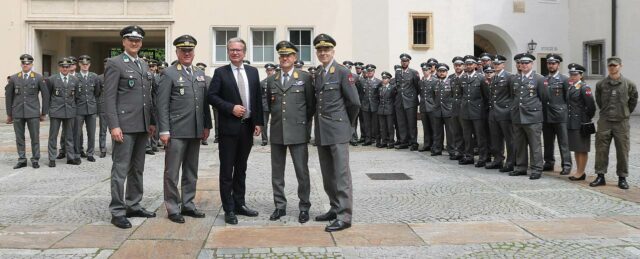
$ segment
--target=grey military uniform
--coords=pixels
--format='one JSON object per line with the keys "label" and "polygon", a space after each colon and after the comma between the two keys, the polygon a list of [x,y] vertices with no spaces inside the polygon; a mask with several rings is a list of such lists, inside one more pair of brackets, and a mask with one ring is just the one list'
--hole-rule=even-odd
{"label": "grey military uniform", "polygon": [[[200,144],[205,129],[213,128],[209,106],[206,99],[207,87],[204,72],[196,68],[188,68],[178,64],[164,69],[158,83],[157,104],[157,112],[159,132],[170,134],[170,139],[165,156],[164,183],[164,199],[166,208],[169,215],[179,213],[184,210],[191,211],[196,209],[193,201],[195,197],[196,191]],[[180,179],[180,171],[182,167],[181,192],[178,192],[177,186]]]}
{"label": "grey military uniform", "polygon": [[[421,116],[421,120],[423,128],[423,144],[425,149],[429,149],[433,146],[435,127],[436,127],[432,112],[434,111],[435,107],[433,95],[433,89],[438,81],[434,74],[428,78],[424,78],[419,82],[420,98],[420,102],[419,109]],[[440,135],[437,137],[441,138],[441,142],[443,142],[444,135]],[[444,127],[441,124],[440,127]]]}
{"label": "grey military uniform", "polygon": [[[514,166],[515,154],[513,139],[513,130],[511,120],[510,110],[513,104],[513,98],[511,92],[510,86],[513,76],[509,72],[502,70],[493,77],[487,90],[488,102],[489,107],[488,120],[491,141],[490,150],[494,158],[494,163],[498,163],[506,168],[511,168]],[[504,152],[506,147],[507,153],[506,162]]]}
{"label": "grey military uniform", "polygon": [[[38,162],[40,157],[39,133],[40,121],[40,116],[48,113],[49,105],[49,92],[42,75],[32,72],[27,74],[20,72],[11,76],[8,83],[5,88],[5,102],[7,115],[13,117],[13,125],[16,138],[16,145],[20,163],[26,162],[25,139],[25,123],[29,131],[32,151],[31,162]],[[42,97],[42,106],[41,108],[38,92]]]}
{"label": "grey military uniform", "polygon": [[[159,85],[158,83],[160,79],[160,74],[154,73],[153,76],[154,79],[152,85],[152,101],[153,105],[152,114],[154,115],[154,119],[157,123],[158,120],[157,113],[157,103],[156,103]],[[151,135],[148,139],[147,144],[145,148],[146,151],[153,151],[155,146],[156,149],[160,142],[159,139],[159,131],[156,130],[156,131],[152,137]],[[195,70],[198,67],[194,67]]]}
{"label": "grey military uniform", "polygon": [[418,82],[420,81],[417,71],[408,67],[407,69],[396,73],[396,78],[395,76],[397,93],[396,100],[396,117],[398,121],[398,129],[400,132],[401,140],[398,140],[403,144],[408,144],[413,146],[417,146],[417,109],[419,102],[418,100],[419,90]]}
{"label": "grey military uniform", "polygon": [[464,74],[464,72],[459,75],[457,74],[453,74],[449,76],[449,84],[451,88],[452,94],[452,107],[451,112],[452,120],[450,121],[451,131],[453,135],[450,143],[447,137],[447,148],[449,155],[461,156],[464,148],[464,144],[462,124],[462,120],[460,116],[460,105],[462,101],[462,77]]}
{"label": "grey military uniform", "polygon": [[316,119],[314,128],[315,136],[323,179],[323,183],[325,191],[329,197],[332,212],[337,213],[337,219],[347,223],[351,223],[352,209],[352,185],[349,161],[348,143],[351,138],[351,125],[355,124],[360,106],[360,102],[353,77],[348,69],[333,61],[331,65],[318,71],[315,86]]}
{"label": "grey military uniform", "polygon": [[364,127],[364,133],[365,143],[380,142],[379,137],[378,118],[377,113],[379,104],[378,87],[381,82],[381,80],[377,78],[364,78],[364,77],[355,83],[359,84],[362,89],[361,106],[361,115],[363,118],[363,123],[360,127]]}
{"label": "grey military uniform", "polygon": [[294,69],[287,73],[283,71],[267,78],[267,91],[268,109],[271,113],[270,132],[272,180],[275,207],[286,211],[287,201],[284,191],[285,183],[284,175],[285,171],[287,149],[289,149],[294,167],[298,183],[299,211],[309,211],[310,205],[310,184],[308,164],[308,156],[309,128],[307,124],[311,123],[314,111],[314,90],[309,73]]}
{"label": "grey military uniform", "polygon": [[487,139],[486,129],[487,109],[487,99],[485,90],[486,86],[484,76],[474,71],[472,74],[466,74],[462,76],[462,96],[460,102],[460,110],[459,115],[462,120],[462,124],[464,143],[464,155],[466,159],[473,160],[474,152],[473,147],[477,145],[479,154],[479,161],[483,162],[488,158]]}
{"label": "grey military uniform", "polygon": [[108,130],[108,126],[106,120],[104,102],[104,74],[100,74],[102,75],[98,75],[98,83],[100,86],[100,90],[99,94],[97,98],[97,107],[99,119],[99,146],[100,152],[106,152],[106,135]]}
{"label": "grey military uniform", "polygon": [[[64,76],[58,73],[52,76],[47,80],[47,84],[50,94],[49,108],[50,126],[48,148],[49,161],[56,160],[57,150],[57,139],[61,124],[64,127],[62,131],[64,136],[61,140],[61,146],[65,146],[64,151],[68,160],[75,159],[73,130],[75,122],[76,112],[76,103],[79,81],[77,77],[70,75]],[[67,83],[64,82],[65,76]]]}
{"label": "grey military uniform", "polygon": [[[123,133],[124,143],[113,142],[113,151],[112,155],[113,165],[111,171],[111,193],[112,199],[109,206],[112,216],[125,216],[126,211],[135,211],[142,208],[139,203],[143,196],[143,175],[145,159],[145,147],[151,125],[155,123],[152,118],[152,87],[153,75],[149,72],[147,63],[143,59],[138,59],[139,64],[124,53],[115,57],[108,59],[106,66],[104,87],[106,115],[108,125],[110,129],[120,128]],[[125,179],[127,186],[125,195]]]}
{"label": "grey military uniform", "polygon": [[577,153],[581,152],[585,153],[590,151],[591,141],[591,135],[584,136],[581,132],[581,128],[582,124],[591,122],[595,114],[596,110],[595,100],[590,86],[582,81],[571,83],[567,95],[568,117],[567,126],[569,145],[569,150]]}
{"label": "grey military uniform", "polygon": [[77,74],[79,81],[77,96],[76,116],[73,134],[75,138],[75,150],[76,158],[79,158],[79,156],[83,142],[82,134],[82,127],[86,122],[87,139],[88,143],[87,150],[87,156],[93,156],[94,152],[96,127],[96,119],[98,111],[97,99],[102,90],[97,74],[90,72],[85,76],[81,73]]}
{"label": "grey military uniform", "polygon": [[378,89],[379,99],[378,112],[377,110],[380,133],[381,144],[386,145],[393,145],[394,141],[394,124],[395,118],[394,105],[394,101],[396,93],[395,84],[391,81],[386,85],[379,84]]}
{"label": "grey military uniform", "polygon": [[[546,99],[544,81],[544,77],[532,71],[528,75],[515,75],[510,85],[513,98],[511,112],[511,116],[516,154],[516,159],[514,171],[519,172],[526,172],[528,164],[532,173],[540,174],[543,168],[542,151],[540,140],[542,128],[543,116],[542,105]],[[531,161],[528,161],[527,154],[527,148],[529,149]]]}
{"label": "grey military uniform", "polygon": [[562,163],[562,168],[568,172],[571,170],[572,164],[571,155],[568,146],[567,119],[568,114],[567,101],[567,94],[569,86],[568,77],[557,72],[555,75],[549,75],[545,80],[545,84],[548,98],[543,106],[544,110],[543,136],[544,144],[544,167],[549,167],[553,168],[555,162],[554,151],[554,142],[557,135]]}
{"label": "grey military uniform", "polygon": [[261,135],[262,139],[262,143],[268,143],[268,129],[270,112],[269,107],[269,102],[271,102],[267,99],[268,91],[267,79],[265,79],[260,82],[260,84],[262,92],[262,98],[263,114],[264,126],[263,126]]}

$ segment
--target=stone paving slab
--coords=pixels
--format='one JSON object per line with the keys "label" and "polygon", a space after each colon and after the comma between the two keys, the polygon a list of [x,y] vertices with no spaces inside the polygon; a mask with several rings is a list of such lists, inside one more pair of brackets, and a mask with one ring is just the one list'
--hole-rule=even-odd
{"label": "stone paving slab", "polygon": [[116,259],[146,258],[165,259],[196,258],[202,245],[202,241],[170,240],[128,240],[109,258]]}
{"label": "stone paving slab", "polygon": [[219,191],[205,191],[201,190],[196,192],[196,196],[195,197],[194,202],[196,206],[199,210],[218,210],[221,206],[222,205],[221,200],[219,193]]}
{"label": "stone paving slab", "polygon": [[410,228],[428,244],[460,244],[505,242],[512,241],[524,241],[536,239],[536,238],[512,223],[505,221],[496,221],[492,222],[461,222],[439,223],[409,224]]}
{"label": "stone paving slab", "polygon": [[0,248],[31,249],[43,249],[51,247],[55,243],[73,232],[79,226],[73,225],[36,225],[32,226],[18,225],[10,226],[0,230]]}
{"label": "stone paving slab", "polygon": [[129,239],[144,239],[161,240],[165,239],[170,240],[199,240],[201,241],[206,239],[213,224],[215,219],[213,216],[215,213],[211,211],[202,211],[209,216],[202,218],[184,217],[186,222],[182,224],[174,223],[165,216],[167,211],[162,208],[158,211],[166,211],[163,213],[158,213],[157,217],[148,219],[133,233]]}
{"label": "stone paving slab", "polygon": [[313,247],[311,246],[320,247],[335,246],[334,242],[330,234],[324,231],[324,227],[319,226],[301,227],[270,227],[261,226],[257,227],[213,227],[204,248],[248,248],[271,247]]}
{"label": "stone paving slab", "polygon": [[363,225],[357,224],[344,231],[334,232],[332,234],[337,246],[418,246],[425,244],[407,224],[369,224]]}
{"label": "stone paving slab", "polygon": [[110,225],[109,226],[101,225],[86,225],[79,228],[69,235],[55,244],[52,248],[83,248],[92,247],[104,249],[117,249],[137,228],[123,229],[116,228]]}
{"label": "stone paving slab", "polygon": [[529,232],[538,237],[547,240],[579,239],[602,238],[613,238],[640,237],[640,230],[612,219],[582,218],[572,218],[570,219],[559,219],[543,221],[525,221],[515,220],[514,223],[525,229]]}
{"label": "stone paving slab", "polygon": [[219,181],[217,177],[200,177],[198,178],[197,189],[199,191],[219,191]]}

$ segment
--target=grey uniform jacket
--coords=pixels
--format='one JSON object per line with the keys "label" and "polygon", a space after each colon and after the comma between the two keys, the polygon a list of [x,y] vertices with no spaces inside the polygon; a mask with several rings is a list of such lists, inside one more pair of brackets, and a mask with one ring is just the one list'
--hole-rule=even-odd
{"label": "grey uniform jacket", "polygon": [[286,84],[282,86],[282,79],[280,73],[271,76],[266,79],[268,89],[265,98],[269,101],[268,110],[271,114],[270,127],[270,140],[272,144],[288,145],[308,143],[309,139],[309,129],[308,125],[311,121],[314,113],[314,91],[309,73],[294,69]]}
{"label": "grey uniform jacket", "polygon": [[86,79],[83,78],[81,73],[75,74],[78,76],[79,82],[78,92],[76,93],[77,97],[77,107],[76,111],[77,115],[84,115],[97,114],[98,110],[96,98],[100,96],[102,90],[97,74],[89,72]]}
{"label": "grey uniform jacket", "polygon": [[367,112],[374,112],[374,113],[378,111],[379,102],[378,93],[378,87],[381,82],[381,80],[375,77],[370,79],[366,78],[362,78],[357,82],[361,87],[363,92],[361,98],[361,110]]}
{"label": "grey uniform jacket", "polygon": [[98,83],[100,86],[100,90],[99,94],[97,98],[97,110],[99,114],[101,114],[105,113],[106,110],[104,106],[104,74],[100,74],[102,75],[98,75]]}
{"label": "grey uniform jacket", "polygon": [[451,89],[452,93],[452,106],[451,115],[454,116],[458,116],[460,113],[460,106],[462,99],[462,89],[463,77],[464,73],[460,74],[462,75],[452,74],[450,75],[448,79],[449,79],[449,85]]}
{"label": "grey uniform jacket", "polygon": [[438,79],[433,89],[434,109],[432,113],[435,117],[442,118],[448,118],[453,116],[454,106],[455,100],[452,83],[453,83],[451,77],[441,80]]}
{"label": "grey uniform jacket", "polygon": [[569,85],[568,77],[559,73],[555,75],[548,76],[545,80],[546,93],[548,98],[544,106],[544,122],[549,123],[563,123],[567,122],[567,93]]}
{"label": "grey uniform jacket", "polygon": [[582,123],[589,123],[594,116],[596,109],[592,89],[584,82],[580,81],[570,85],[567,95],[568,97],[568,118],[567,129],[577,130],[581,128]]}
{"label": "grey uniform jacket", "polygon": [[[36,118],[43,114],[47,114],[49,106],[49,92],[42,75],[30,71],[29,78],[25,80],[22,72],[20,72],[11,76],[8,83],[5,88],[5,102],[7,115],[16,118]],[[42,109],[40,106],[40,102],[38,96],[38,92],[40,92],[42,96]]]}
{"label": "grey uniform jacket", "polygon": [[355,85],[355,79],[348,69],[334,61],[324,74],[324,69],[319,71],[316,77],[315,90],[316,115],[315,126],[315,136],[316,144],[322,146],[346,143],[351,139],[351,126],[356,123],[358,114],[360,107],[360,102]]}
{"label": "grey uniform jacket", "polygon": [[262,94],[262,100],[263,112],[269,112],[269,101],[267,97],[269,88],[268,87],[267,83],[267,79],[265,79],[260,82],[260,83]]}
{"label": "grey uniform jacket", "polygon": [[431,76],[431,77],[427,79],[423,78],[419,83],[420,91],[420,109],[419,109],[421,113],[429,113],[434,111],[435,107],[434,99],[433,95],[433,91],[438,81],[435,76]]}
{"label": "grey uniform jacket", "polygon": [[482,89],[486,87],[484,75],[475,72],[470,75],[466,73],[462,78],[463,83],[462,88],[462,96],[460,106],[460,116],[462,119],[473,120],[477,120],[486,119],[487,112],[486,101],[487,103],[486,92]]}
{"label": "grey uniform jacket", "polygon": [[104,87],[106,115],[107,121],[110,129],[121,128],[123,133],[137,133],[149,131],[149,125],[155,125],[152,116],[152,89],[153,75],[148,69],[148,65],[144,60],[140,59],[141,69],[124,53],[115,57],[108,59],[105,71],[105,80]]}
{"label": "grey uniform jacket", "polygon": [[397,90],[397,102],[405,109],[416,107],[418,106],[418,96],[419,88],[418,84],[420,80],[418,73],[416,70],[409,68],[407,69],[396,73],[396,78],[395,78]]}
{"label": "grey uniform jacket", "polygon": [[74,118],[76,115],[76,101],[79,82],[78,78],[71,75],[67,75],[67,83],[66,85],[59,73],[57,73],[47,79],[47,85],[50,93],[49,108],[49,116],[52,118],[59,118],[63,119]]}
{"label": "grey uniform jacket", "polygon": [[394,101],[396,94],[396,87],[393,81],[390,81],[387,86],[383,86],[381,82],[378,87],[379,99],[379,104],[377,114],[380,115],[390,115],[394,114]]}
{"label": "grey uniform jacket", "polygon": [[164,69],[161,75],[158,83],[157,104],[157,112],[159,132],[170,132],[170,138],[201,138],[205,128],[212,129],[212,123],[210,110],[207,101],[207,88],[205,76],[203,71],[198,69],[193,69],[192,75],[189,75],[181,65],[177,64]]}
{"label": "grey uniform jacket", "polygon": [[542,123],[543,119],[542,104],[545,102],[546,98],[544,82],[544,77],[532,71],[528,77],[520,74],[514,76],[510,86],[513,98],[511,110],[511,119],[513,124],[527,124]]}
{"label": "grey uniform jacket", "polygon": [[488,93],[487,93],[489,109],[489,120],[496,121],[507,121],[511,120],[510,110],[513,100],[511,93],[510,84],[512,79],[512,75],[508,72],[502,69],[501,73],[494,76],[488,88],[487,89]]}

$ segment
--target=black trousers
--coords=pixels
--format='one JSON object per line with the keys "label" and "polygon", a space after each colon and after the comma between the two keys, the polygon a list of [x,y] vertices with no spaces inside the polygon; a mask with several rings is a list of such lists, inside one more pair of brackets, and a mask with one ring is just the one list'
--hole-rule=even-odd
{"label": "black trousers", "polygon": [[434,126],[435,126],[432,118],[433,116],[428,112],[421,112],[421,120],[423,128],[423,143],[424,147],[432,147],[434,134]]}
{"label": "black trousers", "polygon": [[[462,121],[463,135],[465,148],[463,153],[465,157],[473,159],[474,155],[474,146],[477,145],[479,152],[479,161],[485,161],[488,155],[487,138],[485,129],[486,120],[471,120],[463,119]],[[474,140],[473,135],[476,135]]]}
{"label": "black trousers", "polygon": [[253,143],[253,133],[254,129],[250,123],[243,124],[238,135],[221,135],[219,138],[219,151],[220,167],[219,180],[221,201],[225,212],[234,212],[235,208],[245,205],[245,195],[246,189],[245,182],[246,176],[247,162]]}

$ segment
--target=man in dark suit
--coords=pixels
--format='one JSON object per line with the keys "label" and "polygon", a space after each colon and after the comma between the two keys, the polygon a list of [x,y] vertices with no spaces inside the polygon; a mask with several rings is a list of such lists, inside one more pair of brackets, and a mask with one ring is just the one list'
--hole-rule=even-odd
{"label": "man in dark suit", "polygon": [[225,222],[229,224],[238,224],[236,214],[252,217],[258,216],[258,212],[248,208],[245,203],[245,183],[247,164],[247,160],[253,144],[252,134],[259,137],[263,123],[263,116],[261,98],[259,74],[256,68],[242,63],[246,53],[246,42],[239,38],[231,38],[227,44],[228,56],[231,64],[216,69],[209,88],[208,97],[209,102],[219,111],[220,126],[219,131],[220,135],[219,146],[220,171],[219,178],[221,199],[225,213]]}

